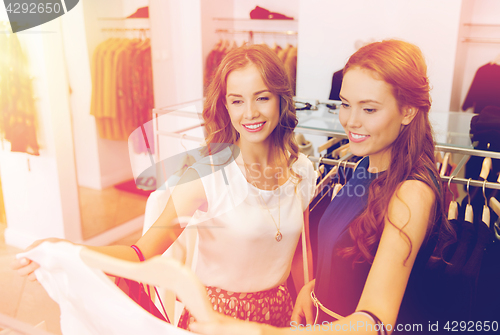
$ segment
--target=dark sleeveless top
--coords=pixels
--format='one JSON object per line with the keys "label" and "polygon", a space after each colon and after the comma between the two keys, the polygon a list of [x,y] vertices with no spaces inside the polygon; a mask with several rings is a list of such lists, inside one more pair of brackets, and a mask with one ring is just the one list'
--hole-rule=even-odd
{"label": "dark sleeveless top", "polygon": [[[350,223],[366,208],[368,196],[369,186],[380,174],[373,174],[367,171],[369,164],[369,158],[365,157],[358,165],[351,178],[331,202],[320,220],[318,230],[318,264],[314,291],[318,300],[326,307],[332,311],[343,316],[347,316],[355,312],[369,272],[371,268],[371,264],[367,262],[353,264],[353,258],[340,256],[337,251],[354,245],[349,232]],[[410,276],[398,317],[397,323],[417,322],[426,318],[420,311],[425,303],[421,298],[423,288],[419,283],[419,277],[434,249],[436,240],[430,237],[426,244],[421,247]],[[319,309],[318,323],[336,320]],[[427,326],[428,321],[426,319],[423,327]]]}

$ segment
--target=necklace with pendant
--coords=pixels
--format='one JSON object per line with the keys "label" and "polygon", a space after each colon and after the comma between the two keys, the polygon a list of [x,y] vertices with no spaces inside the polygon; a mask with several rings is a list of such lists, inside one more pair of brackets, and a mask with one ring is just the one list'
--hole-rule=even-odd
{"label": "necklace with pendant", "polygon": [[[260,192],[260,190],[256,185],[255,181],[251,180],[251,184],[257,188],[260,199],[261,199],[264,206],[271,217],[277,231],[275,235],[275,239],[278,243],[282,240],[283,236],[281,232],[280,231],[280,200],[281,196],[279,194],[278,196],[279,202],[278,211],[279,217],[278,224],[276,224],[276,222],[274,218],[266,204]],[[245,168],[247,172],[248,177],[251,178],[249,170],[245,162],[244,164]]]}

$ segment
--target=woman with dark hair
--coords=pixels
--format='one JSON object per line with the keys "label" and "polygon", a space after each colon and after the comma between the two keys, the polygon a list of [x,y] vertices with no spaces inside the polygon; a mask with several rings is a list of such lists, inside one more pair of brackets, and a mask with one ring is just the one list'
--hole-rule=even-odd
{"label": "woman with dark hair", "polygon": [[[315,174],[312,164],[305,155],[299,153],[293,132],[297,122],[290,83],[282,62],[268,47],[260,45],[239,47],[229,52],[221,63],[208,89],[203,114],[207,135],[203,158],[186,171],[176,186],[164,210],[158,219],[133,247],[123,246],[91,247],[92,249],[127,260],[137,260],[136,250],[140,250],[146,259],[162,254],[177,238],[187,225],[181,223],[183,217],[190,217],[187,228],[198,228],[199,244],[195,273],[207,287],[207,292],[214,309],[231,317],[283,327],[290,323],[293,303],[285,283],[290,273],[293,258],[308,210],[308,206],[314,192]],[[33,272],[39,265],[24,259],[15,265],[21,274],[34,278]],[[185,310],[178,325],[184,328],[193,320]]]}
{"label": "woman with dark hair", "polygon": [[[340,94],[342,102],[338,118],[349,137],[351,152],[357,156],[364,156],[355,169],[352,177],[332,201],[320,221],[318,231],[318,258],[316,279],[305,285],[299,294],[293,313],[291,327],[279,329],[250,324],[245,327],[239,323],[222,318],[213,324],[193,324],[191,329],[202,334],[231,334],[238,328],[240,334],[246,329],[250,333],[273,334],[292,333],[298,330],[320,331],[335,330],[344,333],[389,333],[408,329],[404,327],[414,321],[413,332],[428,331],[428,320],[422,320],[422,297],[421,276],[433,253],[439,257],[441,251],[436,249],[438,230],[453,232],[443,214],[443,204],[434,157],[434,143],[428,115],[431,106],[425,61],[419,47],[396,39],[367,44],[350,57],[344,69],[344,77]],[[416,320],[421,321],[419,329]]]}

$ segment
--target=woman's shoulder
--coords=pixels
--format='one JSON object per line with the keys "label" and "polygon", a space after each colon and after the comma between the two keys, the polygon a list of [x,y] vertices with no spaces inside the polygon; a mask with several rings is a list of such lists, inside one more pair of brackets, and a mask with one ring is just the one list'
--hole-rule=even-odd
{"label": "woman's shoulder", "polygon": [[[299,188],[302,200],[302,210],[305,211],[314,196],[316,180],[317,176],[312,163],[306,155],[300,152],[297,158],[293,165],[293,170],[301,177],[300,181],[295,179],[294,180],[295,185]],[[295,184],[298,181],[298,185]]]}
{"label": "woman's shoulder", "polygon": [[427,202],[433,202],[435,195],[433,189],[425,182],[421,180],[415,179],[409,179],[402,182],[398,190],[398,194],[405,197],[409,197],[418,198],[424,200]]}
{"label": "woman's shoulder", "polygon": [[297,166],[300,167],[309,167],[313,168],[313,165],[310,159],[304,154],[300,152],[299,153],[297,159],[293,164],[293,167]]}
{"label": "woman's shoulder", "polygon": [[[437,187],[435,179],[430,182],[421,178],[417,177],[410,177],[400,183],[393,197],[400,197],[403,199],[411,200],[411,203],[416,202],[424,204],[434,204],[436,196],[432,187],[429,183],[432,183]],[[429,178],[433,179],[436,177],[431,176]]]}
{"label": "woman's shoulder", "polygon": [[304,177],[308,176],[314,173],[314,168],[313,164],[305,154],[301,153],[299,153],[296,161],[293,163],[292,168],[295,172]]}
{"label": "woman's shoulder", "polygon": [[405,218],[401,220],[394,220],[394,224],[399,221],[403,226],[408,223],[415,222],[421,222],[427,224],[427,220],[412,220],[417,217],[426,218],[431,212],[435,202],[435,194],[432,188],[428,184],[423,181],[414,179],[410,179],[402,182],[393,195],[389,205],[389,217]]}

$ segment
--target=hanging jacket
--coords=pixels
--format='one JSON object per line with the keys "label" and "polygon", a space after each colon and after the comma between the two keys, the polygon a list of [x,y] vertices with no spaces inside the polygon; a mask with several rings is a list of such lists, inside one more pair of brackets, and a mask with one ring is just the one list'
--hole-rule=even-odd
{"label": "hanging jacket", "polygon": [[474,113],[480,114],[486,106],[495,106],[500,107],[500,65],[488,63],[482,66],[477,70],[467,95],[462,106],[462,110],[465,110],[471,107],[474,107]]}

